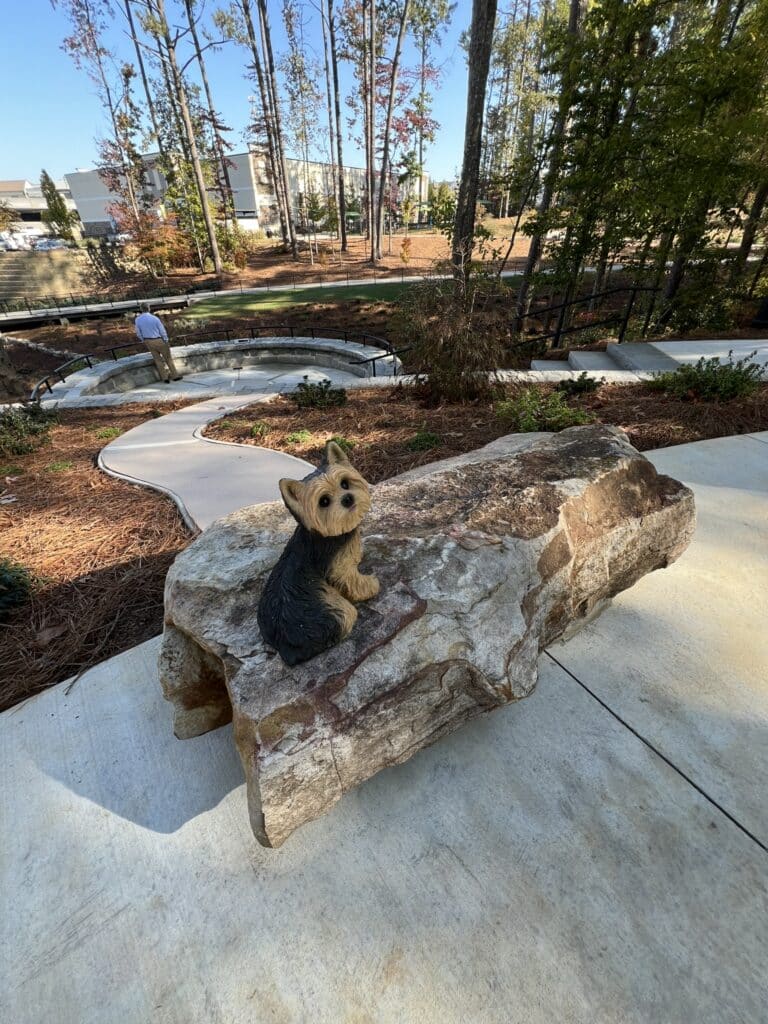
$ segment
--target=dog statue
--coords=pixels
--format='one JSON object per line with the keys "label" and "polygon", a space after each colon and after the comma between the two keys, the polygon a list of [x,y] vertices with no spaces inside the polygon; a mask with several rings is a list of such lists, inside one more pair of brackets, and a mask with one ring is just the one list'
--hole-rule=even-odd
{"label": "dog statue", "polygon": [[361,574],[357,569],[363,555],[359,526],[370,507],[369,485],[354,468],[338,444],[330,440],[326,445],[323,464],[302,480],[280,479],[279,486],[284,503],[299,524],[266,582],[258,608],[258,622],[264,641],[278,652],[287,665],[292,666],[310,659],[348,636],[357,619],[357,610],[352,602],[371,600],[379,591],[379,582],[374,576]]}

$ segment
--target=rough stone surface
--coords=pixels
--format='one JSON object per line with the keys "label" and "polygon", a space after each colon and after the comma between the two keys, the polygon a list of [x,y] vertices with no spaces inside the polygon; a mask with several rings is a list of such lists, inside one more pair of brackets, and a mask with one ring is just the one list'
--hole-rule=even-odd
{"label": "rough stone surface", "polygon": [[292,670],[262,645],[255,617],[260,589],[294,527],[282,503],[246,507],[217,522],[176,559],[166,585],[166,625],[159,669],[165,695],[175,706],[175,734],[184,739],[211,730],[233,717],[235,739],[245,771],[252,830],[262,844],[277,847],[299,826],[327,811],[343,794],[383,768],[405,761],[420,749],[479,714],[528,695],[536,683],[539,650],[590,619],[615,595],[649,572],[675,560],[689,543],[696,522],[692,492],[679,482],[658,474],[616,428],[595,425],[552,434],[509,438],[462,457],[404,475],[373,488],[373,507],[366,525],[363,569],[381,579],[381,595],[361,607],[358,623],[345,643]]}

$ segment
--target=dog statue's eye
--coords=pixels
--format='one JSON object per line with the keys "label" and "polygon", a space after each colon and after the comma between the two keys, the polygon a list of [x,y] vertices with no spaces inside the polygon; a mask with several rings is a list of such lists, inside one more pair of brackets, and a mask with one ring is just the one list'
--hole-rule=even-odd
{"label": "dog statue's eye", "polygon": [[350,486],[349,482],[347,479],[343,479],[340,484],[341,488],[345,490],[348,490]]}
{"label": "dog statue's eye", "polygon": [[327,508],[331,503],[331,498],[327,495],[323,495],[319,500],[319,506],[322,508]]}

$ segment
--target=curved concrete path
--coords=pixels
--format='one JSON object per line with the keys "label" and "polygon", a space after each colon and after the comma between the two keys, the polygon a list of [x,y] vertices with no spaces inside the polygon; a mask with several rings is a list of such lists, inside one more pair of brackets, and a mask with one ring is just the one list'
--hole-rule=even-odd
{"label": "curved concrete path", "polygon": [[148,421],[128,431],[105,447],[99,455],[99,466],[109,474],[162,491],[173,498],[189,527],[202,530],[219,517],[246,505],[280,499],[278,482],[281,477],[304,477],[313,467],[304,460],[266,448],[208,440],[200,433],[206,424],[238,408],[269,399],[269,395],[249,394],[226,398],[215,398]]}
{"label": "curved concrete path", "polygon": [[156,673],[157,641],[151,641],[0,715],[0,818],[5,822],[0,870],[0,1019],[17,1024],[343,1024],[758,1024],[765,1020],[768,993],[768,433],[704,442],[647,454],[656,466],[692,485],[700,524],[690,548],[673,567],[644,578],[583,632],[541,656],[539,688],[527,699],[473,722],[402,765],[376,775],[275,852],[256,846],[248,824],[242,773],[228,727],[190,741],[176,741]]}

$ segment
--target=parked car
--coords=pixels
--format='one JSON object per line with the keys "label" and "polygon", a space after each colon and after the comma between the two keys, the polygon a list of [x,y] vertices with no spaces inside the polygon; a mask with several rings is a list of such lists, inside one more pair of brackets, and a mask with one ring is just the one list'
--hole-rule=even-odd
{"label": "parked car", "polygon": [[34,241],[34,249],[37,251],[49,251],[67,248],[67,243],[61,239],[45,237]]}

